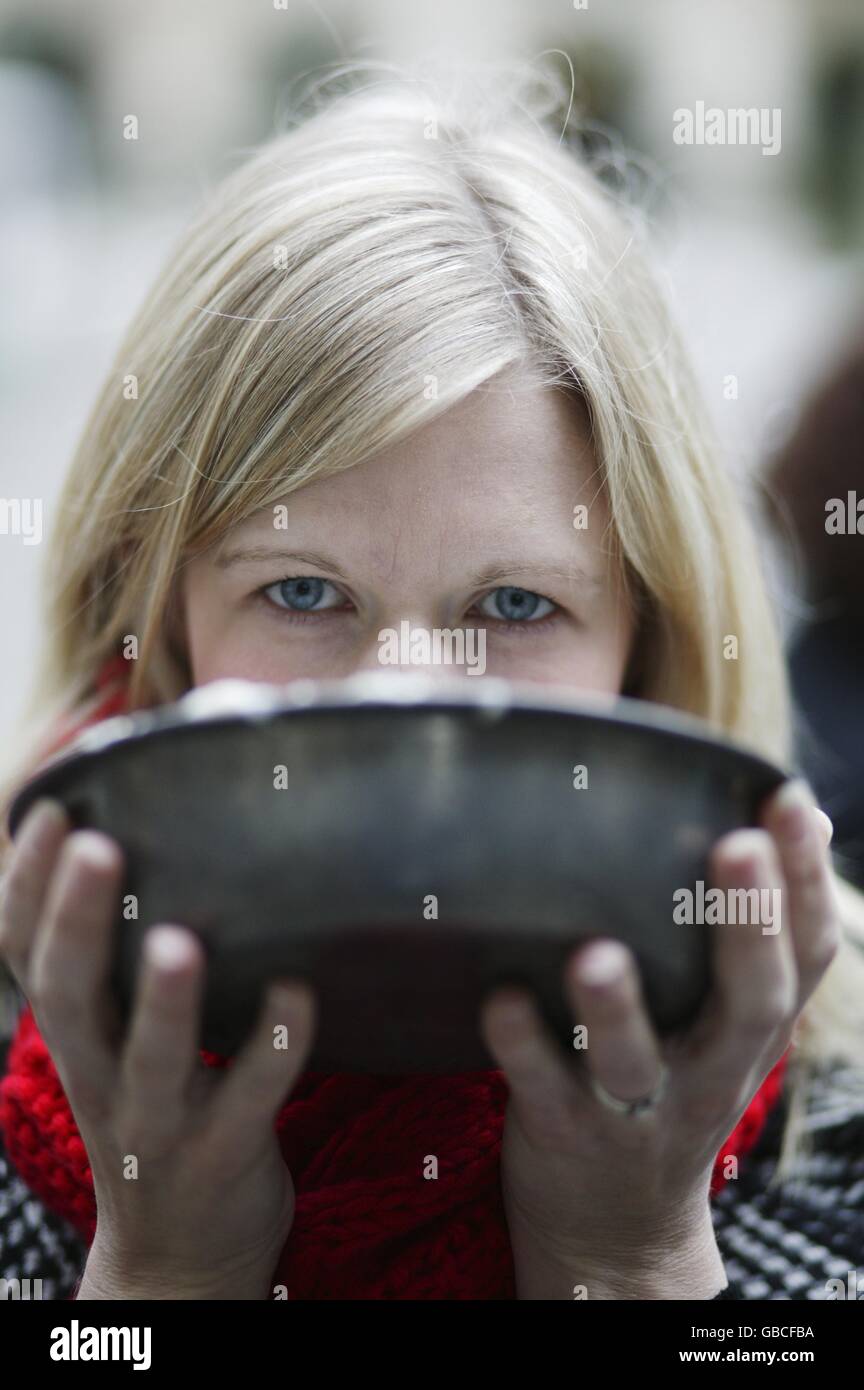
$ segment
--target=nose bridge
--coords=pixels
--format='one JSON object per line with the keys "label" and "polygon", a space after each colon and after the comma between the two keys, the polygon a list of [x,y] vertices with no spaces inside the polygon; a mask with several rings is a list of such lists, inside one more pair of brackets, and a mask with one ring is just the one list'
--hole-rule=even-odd
{"label": "nose bridge", "polygon": [[433,624],[434,614],[427,612],[425,607],[420,610],[414,609],[411,616],[403,612],[390,618],[375,632],[371,633],[359,660],[357,669],[421,674],[444,680],[471,673],[480,674],[485,670],[485,630],[468,630],[458,623],[447,629]]}

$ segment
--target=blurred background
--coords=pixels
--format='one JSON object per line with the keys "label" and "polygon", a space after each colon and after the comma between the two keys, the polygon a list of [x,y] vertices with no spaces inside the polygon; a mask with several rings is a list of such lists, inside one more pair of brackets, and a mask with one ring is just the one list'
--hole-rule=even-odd
{"label": "blurred background", "polygon": [[[796,541],[773,562],[791,645],[812,620],[835,619],[845,600],[809,581],[816,554],[796,531],[795,507],[782,495],[796,484],[784,460],[804,455],[809,477],[827,463],[820,453],[826,434],[844,454],[833,476],[864,488],[860,431],[853,446],[849,429],[864,395],[860,370],[846,387],[847,416],[839,415],[829,385],[862,336],[864,225],[864,9],[859,0],[653,0],[434,0],[74,0],[2,0],[0,7],[0,497],[41,498],[46,533],[60,480],[115,345],[183,225],[210,186],[280,124],[292,78],[346,58],[530,60],[551,49],[573,64],[577,110],[634,156],[638,188],[653,221],[656,254],[692,347],[732,467],[747,477],[771,477],[780,529]],[[0,538],[1,739],[7,741],[21,716],[38,641],[38,578],[44,547],[4,534]],[[673,138],[675,110],[705,107],[780,109],[782,142],[776,155],[751,145],[680,145]],[[825,686],[809,694],[815,723],[826,720]],[[860,537],[844,579],[853,588],[862,571]],[[137,117],[138,139],[123,138],[128,116]]]}

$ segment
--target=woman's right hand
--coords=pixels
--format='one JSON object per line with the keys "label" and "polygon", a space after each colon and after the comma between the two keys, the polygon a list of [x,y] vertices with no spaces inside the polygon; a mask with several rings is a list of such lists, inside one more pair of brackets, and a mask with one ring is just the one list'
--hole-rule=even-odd
{"label": "woman's right hand", "polygon": [[194,933],[172,924],[147,931],[133,1010],[125,1036],[109,987],[112,924],[117,915],[123,872],[123,854],[113,839],[91,830],[74,831],[60,804],[45,800],[30,809],[18,832],[0,897],[0,951],[30,1004],[65,1091],[91,1164],[97,1205],[97,1227],[77,1298],[130,1299],[265,1299],[271,1295],[270,1281],[294,1217],[294,1187],[273,1125],[302,1069],[314,1034],[315,996],[300,982],[275,983],[268,991],[255,1029],[228,1069],[207,1068],[198,1055],[198,1035],[205,971],[205,951]]}

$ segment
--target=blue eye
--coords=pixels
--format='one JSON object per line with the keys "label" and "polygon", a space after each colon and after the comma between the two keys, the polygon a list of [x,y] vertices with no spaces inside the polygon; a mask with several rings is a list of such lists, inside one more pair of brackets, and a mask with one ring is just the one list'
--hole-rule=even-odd
{"label": "blue eye", "polygon": [[[485,616],[498,618],[510,622],[538,620],[552,612],[555,605],[549,600],[537,594],[518,587],[503,586],[494,590],[483,599],[479,606]],[[494,612],[483,606],[491,602],[494,604]],[[547,605],[539,613],[540,605]]]}
{"label": "blue eye", "polygon": [[[315,576],[302,576],[283,580],[267,587],[264,592],[277,607],[297,612],[320,611],[336,606],[343,597],[331,582]],[[328,598],[327,590],[333,591],[327,602],[321,603],[322,598]]]}

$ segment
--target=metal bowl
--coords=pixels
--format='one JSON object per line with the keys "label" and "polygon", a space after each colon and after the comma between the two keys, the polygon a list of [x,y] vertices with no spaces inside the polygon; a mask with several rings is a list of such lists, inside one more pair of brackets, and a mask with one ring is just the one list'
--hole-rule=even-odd
{"label": "metal bowl", "polygon": [[574,1022],[562,996],[561,967],[574,944],[593,935],[613,935],[631,946],[639,962],[649,1011],[662,1035],[693,1018],[710,984],[710,928],[673,921],[673,893],[707,879],[707,853],[719,835],[754,822],[760,803],[786,775],[749,752],[710,736],[703,723],[639,701],[571,697],[531,683],[371,672],[340,681],[297,681],[285,686],[226,680],[196,689],[173,705],[111,719],[87,732],[21,790],[10,811],[12,832],[35,797],[48,794],[64,804],[74,823],[111,834],[126,854],[125,910],[118,904],[113,981],[124,1016],[128,1015],[142,935],[155,922],[178,922],[198,932],[209,956],[200,1046],[230,1055],[241,1045],[256,1017],[263,985],[277,973],[304,976],[319,993],[319,1022],[310,1069],[380,1073],[451,1072],[495,1066],[478,1033],[478,1007],[488,988],[514,980],[533,988],[553,1035],[572,1051]]}

